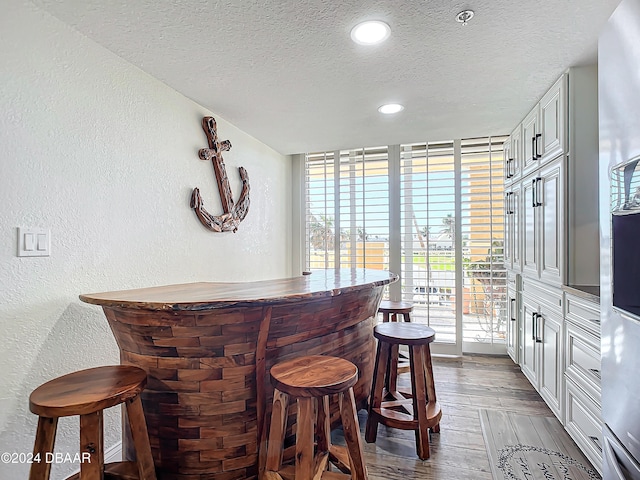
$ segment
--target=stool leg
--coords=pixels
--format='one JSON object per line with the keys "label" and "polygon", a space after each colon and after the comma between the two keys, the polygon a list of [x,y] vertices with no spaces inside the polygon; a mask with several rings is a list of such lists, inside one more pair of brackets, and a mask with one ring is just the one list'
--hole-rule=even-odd
{"label": "stool leg", "polygon": [[80,463],[81,478],[89,480],[102,480],[104,475],[104,466],[103,425],[103,411],[100,410],[96,412],[80,416],[80,445],[81,465]]}
{"label": "stool leg", "polygon": [[367,480],[367,473],[364,460],[362,439],[361,439],[353,389],[351,387],[345,392],[339,394],[341,398],[341,416],[345,440],[349,453],[351,476],[352,480]]}
{"label": "stool leg", "polygon": [[387,312],[383,312],[383,323],[385,323],[389,322],[389,313]]}
{"label": "stool leg", "polygon": [[403,314],[404,317],[404,321],[407,322],[411,322],[411,319],[410,314],[411,313],[407,312]]}
{"label": "stool leg", "polygon": [[372,388],[365,433],[365,439],[368,443],[372,443],[376,441],[377,434],[378,420],[377,414],[373,410],[376,408],[380,408],[382,401],[385,378],[389,361],[390,351],[389,345],[384,342],[378,341],[377,351],[374,369]]}
{"label": "stool leg", "polygon": [[316,472],[323,471],[328,468],[329,455],[332,448],[330,435],[331,433],[330,417],[329,400],[329,396],[323,396],[322,398],[318,398],[318,406],[316,424],[316,430],[317,452],[318,461],[316,467]]}
{"label": "stool leg", "polygon": [[[424,353],[425,361],[425,368],[427,391],[427,397],[429,403],[434,403],[437,401],[436,397],[434,375],[433,377],[432,357],[431,359],[430,349],[429,345],[424,347],[425,351]],[[439,423],[431,427],[431,431],[435,433],[440,433],[440,425]]]}
{"label": "stool leg", "polygon": [[130,429],[136,453],[136,460],[138,468],[139,480],[156,480],[155,470],[151,448],[150,447],[148,433],[140,396],[137,396],[133,399],[127,400],[126,404],[127,414],[129,421]]}
{"label": "stool leg", "polygon": [[287,394],[275,389],[274,392],[272,412],[267,445],[267,457],[265,467],[267,472],[276,472],[281,469],[283,454],[284,442],[286,430],[287,412],[289,401],[289,397]]}
{"label": "stool leg", "polygon": [[317,415],[316,410],[316,398],[304,398],[302,397],[297,399],[297,407],[298,412],[297,416],[295,478],[300,479],[312,479],[314,472],[314,423]]}
{"label": "stool leg", "polygon": [[393,344],[391,347],[390,363],[388,369],[387,383],[386,387],[388,392],[396,392],[397,390],[398,362],[399,364],[399,345]]}
{"label": "stool leg", "polygon": [[50,418],[39,416],[35,442],[33,451],[34,459],[39,459],[38,463],[35,461],[31,464],[29,480],[48,480],[50,476],[50,472],[52,463],[46,461],[47,453],[53,452],[55,440],[58,418]]}
{"label": "stool leg", "polygon": [[418,421],[418,427],[415,432],[416,438],[417,453],[420,459],[424,460],[428,459],[430,455],[429,446],[429,430],[427,416],[427,400],[425,378],[425,374],[424,347],[420,345],[416,346],[409,346],[411,369],[411,378],[413,394],[413,402],[414,416]]}
{"label": "stool leg", "polygon": [[319,403],[318,408],[316,424],[316,429],[317,447],[319,452],[324,452],[328,451],[331,445],[330,434],[331,430],[330,423],[329,396],[324,396],[321,398],[317,398]]}

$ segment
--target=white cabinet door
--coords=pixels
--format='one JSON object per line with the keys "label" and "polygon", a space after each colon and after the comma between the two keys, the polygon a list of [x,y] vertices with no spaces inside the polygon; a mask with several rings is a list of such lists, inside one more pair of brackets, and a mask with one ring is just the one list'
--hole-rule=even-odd
{"label": "white cabinet door", "polygon": [[564,155],[541,169],[536,181],[535,200],[537,204],[539,239],[539,251],[538,262],[540,279],[555,284],[561,284],[564,279],[564,196]]}
{"label": "white cabinet door", "polygon": [[520,258],[520,239],[519,234],[520,228],[520,183],[516,182],[513,186],[506,188],[504,212],[504,263],[506,268],[511,270],[516,273],[520,273],[522,268]]}
{"label": "white cabinet door", "polygon": [[530,300],[525,294],[522,298],[522,315],[521,320],[523,328],[522,342],[523,340],[522,357],[520,360],[520,365],[522,371],[536,389],[538,386],[538,377],[537,373],[538,369],[537,360],[536,334],[535,329],[538,312],[537,305]]}
{"label": "white cabinet door", "polygon": [[539,121],[539,103],[525,118],[522,123],[522,171],[523,176],[528,174],[539,167],[538,159],[537,150],[538,135],[540,130]]}
{"label": "white cabinet door", "polygon": [[558,80],[544,96],[540,102],[540,125],[541,129],[536,139],[537,144],[536,147],[538,156],[541,165],[566,151],[567,135],[566,121],[567,87],[567,75],[563,74]]}
{"label": "white cabinet door", "polygon": [[537,184],[537,177],[534,175],[523,179],[521,186],[521,190],[522,200],[521,204],[522,214],[522,240],[521,244],[522,252],[522,271],[534,278],[538,277],[538,218],[538,210],[535,196]]}
{"label": "white cabinet door", "polygon": [[514,242],[513,221],[512,192],[507,186],[504,198],[504,249],[503,251],[505,268],[509,270],[512,269],[513,263],[513,246]]}
{"label": "white cabinet door", "polygon": [[509,185],[513,180],[513,175],[511,174],[513,158],[512,155],[512,140],[510,136],[503,144],[503,163],[504,173],[503,173],[505,185]]}
{"label": "white cabinet door", "polygon": [[506,348],[509,355],[515,363],[518,363],[518,355],[519,341],[518,343],[519,324],[520,316],[518,310],[518,306],[516,290],[508,287],[508,293],[507,298],[508,302],[507,309],[508,314],[507,323]]}
{"label": "white cabinet door", "polygon": [[511,267],[514,272],[518,273],[522,272],[522,232],[521,224],[522,214],[521,191],[521,183],[516,183],[511,190],[511,199],[510,197],[512,215],[511,213],[511,239],[512,243],[511,248]]}
{"label": "white cabinet door", "polygon": [[562,340],[562,320],[549,311],[546,311],[544,307],[541,307],[540,312],[536,319],[536,342],[539,349],[539,380],[538,391],[551,409],[560,420],[563,421],[562,410],[563,379],[562,364],[563,345]]}
{"label": "white cabinet door", "polygon": [[511,159],[510,166],[510,179],[513,181],[520,179],[522,168],[522,159],[523,153],[522,146],[522,126],[520,124],[512,133],[510,137],[511,141],[510,152]]}

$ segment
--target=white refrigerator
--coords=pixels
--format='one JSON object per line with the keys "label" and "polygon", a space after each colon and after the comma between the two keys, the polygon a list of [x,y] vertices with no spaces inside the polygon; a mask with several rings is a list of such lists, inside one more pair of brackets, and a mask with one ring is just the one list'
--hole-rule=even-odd
{"label": "white refrigerator", "polygon": [[600,35],[598,47],[598,86],[600,163],[599,172],[600,208],[602,367],[602,416],[604,421],[603,476],[605,480],[640,479],[640,162],[640,50],[640,0],[622,0]]}

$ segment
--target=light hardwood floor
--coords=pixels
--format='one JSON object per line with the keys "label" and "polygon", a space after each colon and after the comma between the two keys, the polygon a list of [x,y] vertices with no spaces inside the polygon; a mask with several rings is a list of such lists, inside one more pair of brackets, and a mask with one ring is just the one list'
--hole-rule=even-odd
{"label": "light hardwood floor", "polygon": [[[516,365],[507,357],[481,356],[465,356],[460,359],[448,359],[434,358],[434,374],[437,397],[443,411],[440,433],[431,435],[431,457],[423,462],[416,456],[414,432],[390,429],[380,424],[376,444],[364,444],[369,480],[407,480],[411,479],[430,480],[491,480],[491,472],[483,438],[478,409],[498,409],[526,415],[540,415],[553,417],[553,414]],[[366,420],[366,412],[360,412],[361,428]],[[403,374],[404,379],[408,382],[408,374]]]}

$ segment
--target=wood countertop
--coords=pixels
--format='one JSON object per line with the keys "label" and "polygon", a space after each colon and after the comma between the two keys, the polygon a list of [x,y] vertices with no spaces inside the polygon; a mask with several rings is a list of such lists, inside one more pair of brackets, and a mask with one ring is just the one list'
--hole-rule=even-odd
{"label": "wood countertop", "polygon": [[325,270],[315,270],[309,275],[282,279],[247,282],[199,282],[79,295],[80,301],[112,308],[169,311],[196,311],[237,306],[264,305],[294,302],[304,299],[322,298],[336,296],[348,291],[355,291],[375,285],[384,285],[397,281],[398,275],[385,271],[366,269],[329,269]]}

